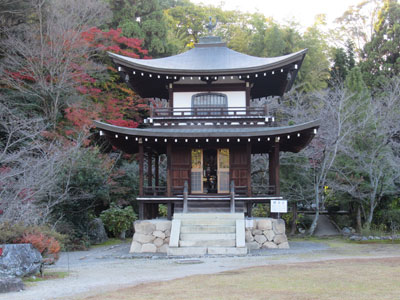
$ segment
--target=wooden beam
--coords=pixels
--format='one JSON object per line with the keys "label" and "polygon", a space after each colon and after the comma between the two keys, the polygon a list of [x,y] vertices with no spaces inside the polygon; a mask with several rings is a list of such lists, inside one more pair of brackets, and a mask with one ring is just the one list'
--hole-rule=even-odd
{"label": "wooden beam", "polygon": [[251,93],[251,89],[250,82],[246,82],[246,88],[245,86],[246,96],[246,108],[250,107],[250,103],[251,95],[250,97]]}
{"label": "wooden beam", "polygon": [[172,155],[172,146],[170,141],[168,141],[167,146],[167,196],[170,197],[172,196],[172,172],[171,168],[172,162],[171,163]]}
{"label": "wooden beam", "polygon": [[174,103],[173,90],[173,84],[171,83],[170,82],[168,86],[169,98],[169,107],[174,107]]}
{"label": "wooden beam", "polygon": [[174,86],[174,90],[178,92],[205,92],[226,91],[245,91],[245,85],[242,83],[238,83],[236,84],[210,84],[212,85],[205,84],[201,85],[195,84],[175,84]]}
{"label": "wooden beam", "polygon": [[139,158],[139,196],[143,196],[143,190],[144,176],[143,172],[144,164],[144,154],[143,143],[142,139],[139,139],[139,147],[138,145],[139,150],[138,154]]}
{"label": "wooden beam", "polygon": [[155,186],[159,187],[159,154],[157,154],[159,153],[155,154]]}

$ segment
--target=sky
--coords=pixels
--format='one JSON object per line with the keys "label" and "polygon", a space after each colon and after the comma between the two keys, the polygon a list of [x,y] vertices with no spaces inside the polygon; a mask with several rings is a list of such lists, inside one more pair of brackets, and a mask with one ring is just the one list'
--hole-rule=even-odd
{"label": "sky", "polygon": [[312,25],[314,21],[315,16],[322,13],[326,15],[329,28],[334,26],[334,20],[342,15],[350,5],[356,5],[363,0],[223,0],[189,0],[192,2],[197,4],[202,3],[206,5],[210,5],[219,6],[222,2],[222,8],[226,10],[234,10],[234,9],[249,13],[259,12],[263,14],[267,17],[272,17],[279,23],[295,19],[304,28]]}

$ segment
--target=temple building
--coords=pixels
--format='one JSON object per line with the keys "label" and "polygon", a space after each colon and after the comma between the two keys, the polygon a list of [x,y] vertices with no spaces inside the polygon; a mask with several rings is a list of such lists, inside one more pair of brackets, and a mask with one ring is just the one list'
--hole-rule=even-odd
{"label": "temple building", "polygon": [[[152,108],[149,115],[140,128],[120,127],[97,121],[95,125],[111,144],[125,152],[137,154],[139,165],[139,219],[157,219],[158,204],[166,204],[168,208],[168,219],[172,221],[171,237],[168,241],[170,254],[195,253],[243,253],[247,251],[244,241],[245,217],[250,218],[253,206],[258,203],[268,203],[272,200],[283,199],[280,193],[279,166],[279,155],[281,151],[298,152],[308,145],[317,132],[320,123],[315,120],[303,124],[289,125],[281,122],[280,118],[267,106],[251,106],[252,100],[274,96],[283,96],[292,86],[306,54],[306,50],[283,56],[270,58],[253,57],[231,50],[217,37],[209,36],[200,39],[193,49],[178,55],[156,59],[136,59],[110,53],[122,77],[135,92],[143,98],[164,99],[167,105]],[[252,189],[251,170],[251,154],[268,154],[269,183],[256,193]],[[223,218],[231,219],[218,225],[222,228],[232,226],[231,231],[224,234],[230,237],[230,242],[216,236],[208,238],[203,231],[218,233],[215,221]],[[167,157],[166,182],[161,184],[159,172],[159,159],[164,153]],[[233,252],[234,248],[242,248],[241,252]],[[196,229],[194,224],[199,224],[204,227]],[[178,250],[185,247],[194,251]]]}

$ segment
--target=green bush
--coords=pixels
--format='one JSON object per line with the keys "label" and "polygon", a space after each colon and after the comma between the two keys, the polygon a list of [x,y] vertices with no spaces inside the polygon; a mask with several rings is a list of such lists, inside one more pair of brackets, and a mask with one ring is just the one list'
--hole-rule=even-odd
{"label": "green bush", "polygon": [[255,217],[268,217],[270,209],[268,204],[257,204],[252,210],[252,216]]}
{"label": "green bush", "polygon": [[111,233],[115,237],[119,237],[121,233],[131,228],[133,222],[138,218],[134,212],[132,207],[130,206],[123,208],[118,207],[116,204],[112,203],[110,208],[104,211],[99,215],[104,224],[107,231]]}

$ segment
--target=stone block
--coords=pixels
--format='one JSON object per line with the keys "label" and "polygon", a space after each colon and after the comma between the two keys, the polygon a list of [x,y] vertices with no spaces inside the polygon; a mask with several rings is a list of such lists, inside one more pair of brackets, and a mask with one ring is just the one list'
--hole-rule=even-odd
{"label": "stone block", "polygon": [[157,247],[159,247],[164,244],[164,240],[160,238],[156,238],[153,242],[153,244]]}
{"label": "stone block", "polygon": [[279,246],[274,243],[270,241],[265,242],[262,246],[262,248],[273,249],[279,248],[277,247]]}
{"label": "stone block", "polygon": [[254,238],[251,232],[251,231],[246,230],[245,236],[245,240],[247,243],[250,242],[254,241]]}
{"label": "stone block", "polygon": [[170,237],[171,233],[171,231],[172,230],[168,229],[164,232],[166,237]]}
{"label": "stone block", "polygon": [[280,234],[285,234],[285,223],[283,219],[275,219],[273,222],[273,229],[275,233],[279,235]]}
{"label": "stone block", "polygon": [[155,224],[148,221],[135,221],[134,224],[135,233],[138,233],[146,235],[151,234],[156,230],[156,226]]}
{"label": "stone block", "polygon": [[279,234],[281,235],[276,235],[274,238],[273,242],[278,245],[282,243],[287,242],[287,238],[286,235],[283,235]]}
{"label": "stone block", "polygon": [[260,244],[255,241],[248,243],[246,243],[246,247],[250,250],[255,250],[260,248],[261,246]]}
{"label": "stone block", "polygon": [[150,243],[156,239],[156,237],[150,234],[150,235],[139,233],[135,233],[133,237],[133,240],[138,242],[142,244]]}
{"label": "stone block", "polygon": [[269,219],[261,219],[257,221],[257,229],[262,230],[268,230],[272,229],[272,220],[268,218]]}
{"label": "stone block", "polygon": [[289,248],[289,243],[288,242],[284,242],[280,244],[279,243],[278,248],[283,249],[289,249],[290,247]]}
{"label": "stone block", "polygon": [[108,238],[102,220],[99,218],[95,218],[89,223],[88,228],[88,236],[90,240],[91,244],[99,244],[104,242],[108,240]]}
{"label": "stone block", "polygon": [[166,236],[164,232],[157,230],[153,232],[153,235],[158,238],[165,239]]}
{"label": "stone block", "polygon": [[157,252],[160,253],[167,253],[169,247],[168,244],[163,244],[163,245],[158,248],[157,247]]}
{"label": "stone block", "polygon": [[256,235],[254,236],[254,240],[261,245],[265,243],[267,240],[267,239],[264,235],[260,234],[262,235]]}
{"label": "stone block", "polygon": [[164,243],[169,245],[170,239],[170,237],[166,237],[164,240]]}
{"label": "stone block", "polygon": [[130,249],[130,251],[128,252],[133,253],[139,253],[141,252],[142,244],[134,240],[133,239]]}
{"label": "stone block", "polygon": [[2,255],[0,257],[0,277],[23,277],[39,273],[42,263],[42,257],[39,251],[30,244],[7,244],[2,247],[3,251]]}
{"label": "stone block", "polygon": [[169,221],[159,221],[155,223],[156,227],[157,232],[158,231],[162,231],[165,232],[166,230],[170,230],[171,228],[171,223],[173,222]]}
{"label": "stone block", "polygon": [[143,244],[141,250],[142,253],[156,253],[157,251],[157,247],[153,244],[149,244],[148,242],[147,244]]}
{"label": "stone block", "polygon": [[20,278],[10,277],[0,277],[0,293],[17,292],[18,292],[24,289],[24,285],[21,279]]}
{"label": "stone block", "polygon": [[276,235],[272,229],[271,230],[267,230],[263,231],[264,236],[266,237],[268,241],[273,241],[273,240],[275,236]]}
{"label": "stone block", "polygon": [[244,219],[237,219],[236,222],[236,247],[245,247],[245,224]]}
{"label": "stone block", "polygon": [[253,229],[252,232],[252,233],[254,236],[257,235],[261,235],[262,234],[262,230],[257,229]]}

